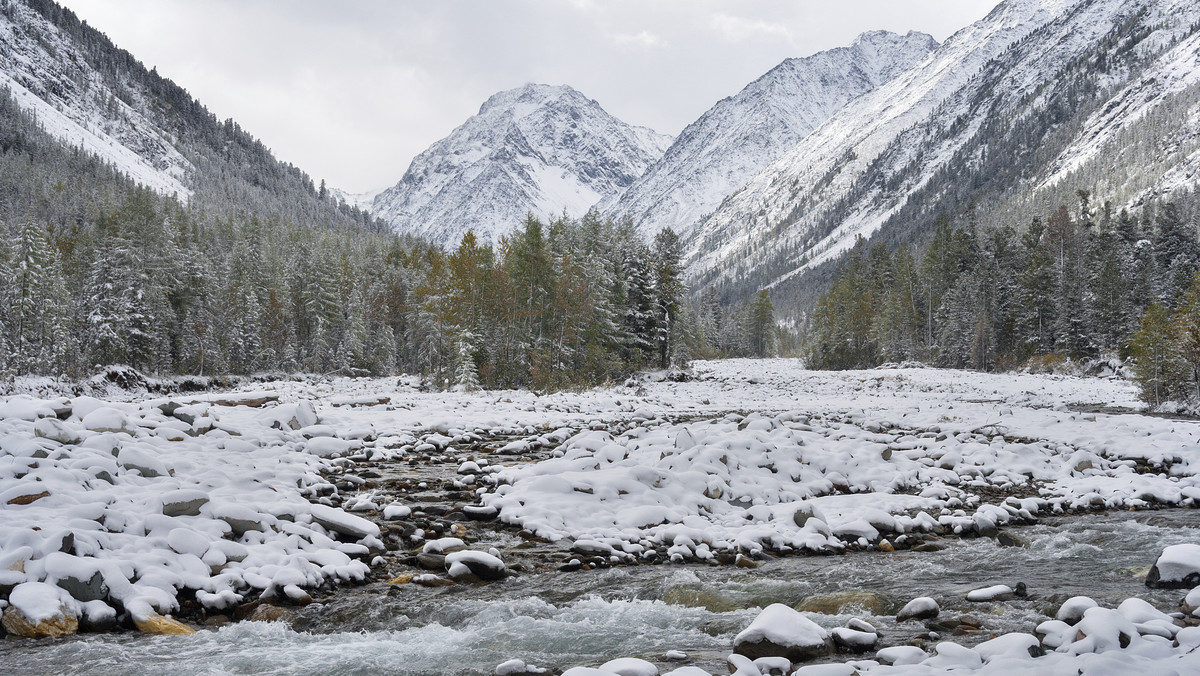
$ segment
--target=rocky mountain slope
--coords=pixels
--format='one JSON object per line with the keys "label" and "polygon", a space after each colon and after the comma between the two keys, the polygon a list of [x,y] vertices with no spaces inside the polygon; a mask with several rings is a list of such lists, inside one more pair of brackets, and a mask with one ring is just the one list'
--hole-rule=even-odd
{"label": "rocky mountain slope", "polygon": [[916,32],[900,35],[884,31],[864,32],[850,46],[829,50],[808,57],[788,59],[734,95],[720,101],[681,133],[658,162],[624,192],[599,204],[601,213],[630,216],[648,240],[666,226],[685,236],[724,199],[773,162],[849,102],[883,84],[925,58],[939,44],[929,35]]}
{"label": "rocky mountain slope", "polygon": [[1196,160],[1197,72],[1195,26],[1200,25],[1200,7],[1181,0],[1006,0],[982,20],[956,33],[926,60],[838,112],[729,199],[700,226],[686,244],[694,283],[715,285],[731,298],[768,286],[787,304],[802,308],[819,290],[830,265],[860,237],[876,234],[893,243],[916,240],[928,233],[939,213],[957,217],[972,209],[980,220],[1020,223],[1034,210],[1088,188],[1098,195],[1135,194],[1195,183],[1188,175]]}
{"label": "rocky mountain slope", "polygon": [[116,46],[103,34],[79,20],[74,13],[49,0],[9,0],[0,5],[0,91],[37,120],[37,124],[67,148],[77,148],[100,159],[139,184],[165,195],[175,195],[195,207],[218,213],[234,210],[297,223],[379,228],[363,211],[321,195],[310,177],[292,165],[278,161],[264,145],[231,120],[219,121],[199,102],[172,81],[143,66],[134,56]]}
{"label": "rocky mountain slope", "polygon": [[454,245],[468,229],[484,240],[493,241],[517,227],[530,212],[542,218],[564,212],[579,217],[600,200],[621,192],[661,156],[671,139],[649,129],[629,126],[604,111],[599,104],[569,87],[531,84],[491,96],[474,116],[414,159],[401,181],[375,198],[370,211],[400,231],[421,235],[443,245]]}

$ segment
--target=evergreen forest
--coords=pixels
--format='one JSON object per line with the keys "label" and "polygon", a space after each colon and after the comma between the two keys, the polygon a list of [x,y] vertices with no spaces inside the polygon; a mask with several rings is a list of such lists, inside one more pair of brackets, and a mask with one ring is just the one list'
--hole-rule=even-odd
{"label": "evergreen forest", "polygon": [[125,364],[148,374],[338,373],[348,375],[421,374],[429,386],[558,388],[607,382],[642,368],[676,366],[695,356],[770,354],[775,345],[774,318],[766,294],[741,307],[693,306],[683,286],[679,239],[668,230],[646,245],[630,225],[596,217],[538,219],[530,215],[517,231],[494,247],[469,234],[449,253],[410,237],[395,234],[360,210],[338,203],[298,169],[277,163],[266,149],[231,123],[206,126],[242,171],[195,156],[194,192],[186,201],[144,189],[90,154],[60,145],[4,92],[0,92],[0,219],[6,235],[0,248],[0,373],[7,378],[30,374],[82,378],[112,364]]}
{"label": "evergreen forest", "polygon": [[1094,202],[1089,192],[1080,190],[1074,206],[1061,205],[1023,227],[980,228],[970,211],[957,224],[940,217],[928,245],[896,247],[862,241],[844,258],[830,288],[820,296],[807,327],[806,353],[810,367],[834,369],[868,368],[889,362],[917,361],[937,366],[991,371],[1011,369],[1054,370],[1066,362],[1119,365],[1129,362],[1148,404],[1200,402],[1200,237],[1195,226],[1200,200],[1195,193],[1178,192],[1170,199],[1145,204],[1137,213]]}

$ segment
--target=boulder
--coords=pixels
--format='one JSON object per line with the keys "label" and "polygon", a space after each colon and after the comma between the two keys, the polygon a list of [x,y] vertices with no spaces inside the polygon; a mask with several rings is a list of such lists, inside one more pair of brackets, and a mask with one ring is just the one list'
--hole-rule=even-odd
{"label": "boulder", "polygon": [[743,606],[730,599],[721,596],[714,591],[706,589],[693,587],[673,587],[663,595],[662,599],[666,604],[696,608],[703,608],[715,613],[727,612],[741,609]]}
{"label": "boulder", "polygon": [[1007,585],[1000,584],[970,591],[966,596],[966,600],[973,602],[983,602],[990,601],[1009,600],[1015,597],[1015,590]]}
{"label": "boulder", "polygon": [[637,658],[631,658],[627,657],[611,660],[600,666],[600,670],[610,672],[622,676],[657,676],[659,672],[658,668],[648,661]]}
{"label": "boulder", "polygon": [[1145,583],[1148,587],[1161,588],[1190,588],[1200,585],[1200,544],[1189,543],[1169,546],[1164,549],[1146,576]]}
{"label": "boulder", "polygon": [[507,568],[500,558],[489,553],[474,551],[459,551],[445,555],[445,564],[448,575],[457,580],[466,578],[472,575],[484,581],[493,581],[503,579],[507,576]]}
{"label": "boulder", "polygon": [[146,634],[161,635],[183,635],[196,633],[196,630],[174,619],[151,612],[146,618],[142,619],[134,616],[134,623],[138,630]]}
{"label": "boulder", "polygon": [[876,654],[876,660],[885,665],[901,666],[918,664],[923,661],[929,656],[920,647],[903,645],[904,646],[893,646],[879,650]]}
{"label": "boulder", "polygon": [[82,418],[81,423],[84,428],[95,432],[108,433],[125,433],[133,435],[136,428],[125,413],[112,407],[100,407],[90,412]]}
{"label": "boulder", "polygon": [[884,615],[889,613],[893,606],[891,602],[881,594],[864,590],[853,590],[849,591],[829,593],[809,597],[794,606],[795,610],[803,612],[811,612],[829,615],[837,615],[846,614],[851,609],[857,609],[869,612],[874,615]]}
{"label": "boulder", "polygon": [[179,489],[164,494],[162,498],[163,505],[162,510],[163,515],[174,517],[179,516],[195,516],[199,515],[201,507],[209,501],[208,495],[202,491],[195,489]]}
{"label": "boulder", "polygon": [[343,510],[319,504],[312,504],[309,509],[314,521],[329,530],[357,539],[368,537],[378,537],[380,533],[379,527],[367,519],[346,513]]}
{"label": "boulder", "polygon": [[1099,605],[1095,600],[1085,596],[1076,596],[1070,598],[1062,604],[1056,614],[1055,619],[1071,625],[1078,623],[1087,609],[1095,607]]}
{"label": "boulder", "polygon": [[830,631],[834,644],[841,649],[852,652],[866,652],[875,648],[879,638],[876,633],[861,631],[849,628],[838,627]]}
{"label": "boulder", "polygon": [[912,600],[907,604],[897,613],[896,618],[897,622],[909,620],[922,620],[935,617],[940,613],[940,608],[936,601],[929,597],[919,597]]}
{"label": "boulder", "polygon": [[36,437],[45,438],[66,445],[74,445],[82,442],[82,436],[77,432],[69,428],[62,422],[56,418],[41,418],[34,424],[34,433]]}
{"label": "boulder", "polygon": [[0,624],[10,635],[31,638],[56,638],[76,633],[79,628],[80,608],[78,603],[59,587],[42,582],[25,582],[15,586],[9,595],[9,605],[0,617]]}
{"label": "boulder", "polygon": [[793,662],[805,661],[828,654],[833,648],[828,634],[824,629],[797,611],[783,604],[772,604],[763,610],[752,623],[734,638],[734,652],[755,659],[762,657],[785,657]]}

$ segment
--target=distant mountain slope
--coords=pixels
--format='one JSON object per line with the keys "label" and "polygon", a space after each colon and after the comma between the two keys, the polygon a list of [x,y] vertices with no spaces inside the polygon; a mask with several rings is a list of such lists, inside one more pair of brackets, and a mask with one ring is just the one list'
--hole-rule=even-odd
{"label": "distant mountain slope", "polygon": [[221,122],[177,84],[144,67],[134,56],[112,44],[106,36],[78,19],[74,13],[49,0],[9,0],[0,7],[0,85],[19,106],[36,117],[38,124],[64,145],[91,153],[140,184],[162,194],[175,196],[217,214],[233,210],[305,224],[380,228],[361,209],[340,205],[336,199],[322,199],[311,178],[294,166],[278,161],[266,147],[231,120]]}
{"label": "distant mountain slope", "polygon": [[883,84],[920,61],[939,45],[930,35],[914,32],[903,35],[873,30],[858,37],[851,46],[824,51],[808,57],[788,59],[734,95],[720,101],[679,135],[660,160],[624,192],[599,204],[601,213],[631,216],[645,238],[650,238],[666,226],[685,236],[725,198],[782,155],[849,102]]}
{"label": "distant mountain slope", "polygon": [[628,186],[662,155],[671,138],[648,129],[629,126],[607,113],[596,103],[570,87],[531,84],[491,96],[477,114],[415,158],[399,183],[375,197],[371,211],[398,231],[422,235],[440,244],[453,244],[472,228],[481,239],[493,241],[517,227],[529,211],[540,217],[564,212],[578,217],[603,198],[613,196]]}
{"label": "distant mountain slope", "polygon": [[[1111,142],[1124,133],[1123,145],[1134,143],[1128,136],[1155,101],[1177,101],[1192,89],[1195,49],[1188,38],[1200,22],[1200,7],[1183,0],[1006,0],[982,20],[954,34],[930,58],[843,109],[724,203],[686,244],[694,283],[716,285],[733,297],[766,286],[799,310],[819,292],[825,269],[860,237],[878,233],[892,243],[917,240],[927,234],[938,214],[957,216],[973,208],[979,219],[1021,224],[1034,203],[1056,200],[1080,187],[1131,190],[1153,186],[1163,177],[1162,153],[1148,150],[1116,160]],[[1183,117],[1162,123],[1160,134],[1181,142]],[[1094,167],[1102,155],[1115,175],[1079,174],[1084,165]]]}

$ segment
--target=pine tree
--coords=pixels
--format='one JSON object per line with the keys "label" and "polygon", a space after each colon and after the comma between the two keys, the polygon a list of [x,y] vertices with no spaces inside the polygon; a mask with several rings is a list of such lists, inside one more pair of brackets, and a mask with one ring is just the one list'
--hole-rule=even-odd
{"label": "pine tree", "polygon": [[1164,305],[1156,302],[1151,304],[1141,319],[1139,330],[1133,335],[1130,341],[1131,352],[1135,360],[1135,377],[1142,391],[1142,398],[1149,403],[1156,406],[1170,397],[1170,377],[1174,364],[1174,346],[1171,340],[1169,315]]}
{"label": "pine tree", "polygon": [[679,306],[684,290],[682,280],[681,245],[677,234],[671,228],[664,228],[655,237],[652,254],[654,263],[654,295],[655,323],[657,330],[656,339],[660,368],[667,368],[671,363],[670,348],[672,344],[674,325],[677,319]]}
{"label": "pine tree", "polygon": [[759,291],[750,308],[748,334],[749,334],[752,354],[757,357],[767,357],[773,355],[775,348],[775,323],[774,308],[767,288]]}
{"label": "pine tree", "polygon": [[457,342],[458,350],[455,377],[455,384],[458,391],[472,392],[478,390],[480,386],[472,342],[475,336],[470,331],[462,331],[459,336]]}

